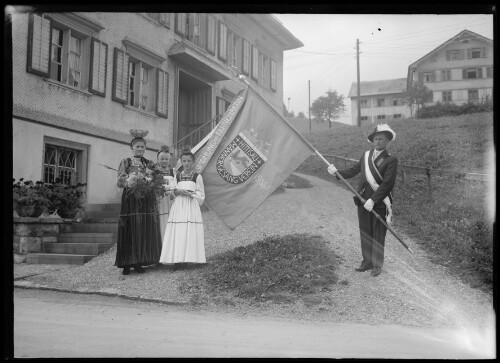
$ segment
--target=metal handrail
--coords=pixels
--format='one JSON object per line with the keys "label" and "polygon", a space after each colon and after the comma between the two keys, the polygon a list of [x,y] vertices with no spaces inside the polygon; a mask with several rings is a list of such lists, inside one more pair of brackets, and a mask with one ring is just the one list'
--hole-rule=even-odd
{"label": "metal handrail", "polygon": [[182,142],[187,139],[190,138],[190,145],[193,146],[193,135],[196,134],[200,134],[202,130],[202,129],[206,128],[207,125],[211,125],[210,131],[209,129],[208,132],[203,133],[203,134],[199,141],[211,131],[215,125],[219,122],[222,115],[219,115],[215,117],[215,118],[208,121],[185,136],[174,144],[174,148],[177,148],[181,143]]}

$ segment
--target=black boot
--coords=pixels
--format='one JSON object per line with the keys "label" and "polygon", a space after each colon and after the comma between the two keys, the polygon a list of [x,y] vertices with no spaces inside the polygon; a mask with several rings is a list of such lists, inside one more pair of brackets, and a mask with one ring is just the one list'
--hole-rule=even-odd
{"label": "black boot", "polygon": [[122,274],[125,275],[129,275],[130,271],[130,266],[125,266],[123,269]]}

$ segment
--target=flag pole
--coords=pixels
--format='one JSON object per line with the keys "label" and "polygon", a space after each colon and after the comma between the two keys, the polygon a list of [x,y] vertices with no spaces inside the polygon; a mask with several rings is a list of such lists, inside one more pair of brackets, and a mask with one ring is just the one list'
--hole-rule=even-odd
{"label": "flag pole", "polygon": [[[240,74],[234,66],[228,67],[233,75],[238,77],[242,81],[270,107],[274,110],[277,115],[318,155],[325,163],[328,166],[333,165],[328,162],[318,150],[295,129],[296,128],[278,112],[274,108],[273,106],[269,104],[265,98],[260,95],[250,84],[246,79],[246,77]],[[405,248],[411,253],[414,253],[409,247],[384,220],[381,216],[372,209],[371,211],[378,220],[388,229]],[[367,201],[338,173],[334,174],[351,190],[360,201],[364,204]]]}

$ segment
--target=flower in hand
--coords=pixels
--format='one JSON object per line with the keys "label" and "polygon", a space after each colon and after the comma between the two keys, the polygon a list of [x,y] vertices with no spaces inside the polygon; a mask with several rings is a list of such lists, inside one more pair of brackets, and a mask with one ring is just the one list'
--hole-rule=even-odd
{"label": "flower in hand", "polygon": [[132,172],[126,180],[128,186],[130,187],[136,184],[137,180],[138,180],[138,176],[135,174],[133,173]]}

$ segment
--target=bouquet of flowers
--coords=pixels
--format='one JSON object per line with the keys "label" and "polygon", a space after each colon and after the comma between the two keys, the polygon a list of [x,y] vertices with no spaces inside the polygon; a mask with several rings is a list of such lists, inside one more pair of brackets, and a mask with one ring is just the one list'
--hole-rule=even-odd
{"label": "bouquet of flowers", "polygon": [[137,197],[143,197],[148,192],[153,191],[157,198],[165,196],[166,190],[165,185],[167,184],[167,180],[164,179],[162,174],[160,170],[155,169],[153,165],[149,165],[145,167],[143,166],[139,167],[137,172],[130,173],[127,182],[131,192]]}

